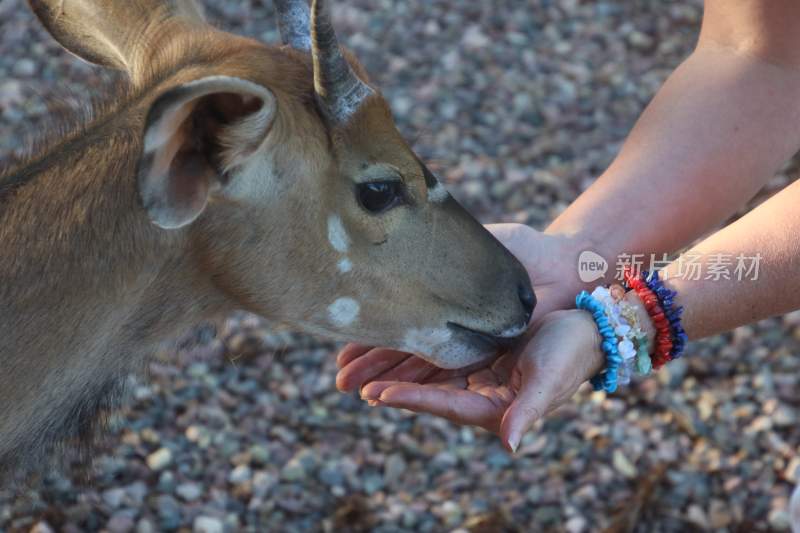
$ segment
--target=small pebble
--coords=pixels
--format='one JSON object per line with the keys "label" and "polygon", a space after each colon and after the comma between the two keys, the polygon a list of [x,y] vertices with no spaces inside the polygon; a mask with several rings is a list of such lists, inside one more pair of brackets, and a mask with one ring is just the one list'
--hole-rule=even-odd
{"label": "small pebble", "polygon": [[175,493],[182,499],[187,502],[192,502],[198,499],[202,496],[203,492],[201,486],[195,483],[188,482],[179,484],[175,489]]}
{"label": "small pebble", "polygon": [[218,518],[206,516],[199,516],[194,519],[193,526],[193,533],[224,533],[224,522],[218,519]]}
{"label": "small pebble", "polygon": [[13,69],[13,74],[23,77],[30,77],[37,73],[36,63],[32,60],[27,58],[22,58],[15,63]]}
{"label": "small pebble", "polygon": [[146,460],[148,466],[153,470],[161,470],[169,466],[172,461],[172,452],[167,448],[160,448],[160,449],[150,454]]}

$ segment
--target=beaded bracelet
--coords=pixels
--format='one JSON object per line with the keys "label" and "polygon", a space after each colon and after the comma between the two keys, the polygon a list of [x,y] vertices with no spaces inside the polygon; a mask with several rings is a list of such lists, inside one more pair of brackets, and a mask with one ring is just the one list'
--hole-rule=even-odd
{"label": "beaded bracelet", "polygon": [[677,359],[682,355],[688,340],[688,337],[683,328],[681,321],[681,317],[683,310],[682,306],[674,307],[674,299],[677,294],[676,291],[668,289],[659,278],[658,271],[653,270],[649,275],[647,271],[642,272],[643,278],[650,289],[657,297],[667,319],[670,325],[673,347],[670,355],[671,359]]}
{"label": "beaded bracelet", "polygon": [[624,288],[617,286],[622,295],[617,294],[613,287],[597,286],[590,295],[603,305],[606,316],[617,337],[617,347],[623,363],[619,368],[618,375],[618,383],[624,385],[629,384],[633,373],[633,368],[637,353],[634,341],[637,331],[632,327],[632,323],[623,315],[622,308],[624,303]]}
{"label": "beaded bracelet", "polygon": [[616,335],[607,318],[603,305],[586,291],[581,291],[576,298],[576,307],[590,312],[603,339],[601,347],[606,357],[606,367],[597,375],[590,380],[595,390],[604,390],[610,393],[614,392],[617,388],[618,371],[623,359],[618,351]]}
{"label": "beaded bracelet", "polygon": [[635,275],[629,266],[625,268],[624,275],[625,280],[629,288],[635,291],[644,304],[652,321],[656,331],[655,346],[655,350],[651,358],[653,369],[658,370],[665,364],[671,360],[671,354],[673,347],[672,337],[670,325],[656,295],[641,278]]}
{"label": "beaded bracelet", "polygon": [[620,299],[619,303],[620,307],[620,312],[632,327],[632,339],[636,347],[636,372],[642,375],[648,375],[652,369],[652,364],[649,352],[649,340],[641,325],[639,323],[639,318],[635,307],[624,299]]}
{"label": "beaded bracelet", "polygon": [[606,358],[606,367],[590,380],[595,390],[615,391],[620,383],[627,384],[635,370],[644,375],[660,368],[669,361],[682,355],[688,339],[681,322],[683,308],[674,306],[676,292],[665,287],[655,271],[649,275],[646,271],[639,275],[628,265],[624,271],[624,280],[628,288],[635,292],[644,305],[656,331],[654,354],[649,355],[649,340],[639,324],[636,308],[625,300],[625,289],[618,285],[596,287],[592,293],[583,290],[576,298],[577,308],[590,311],[603,339],[601,346]]}

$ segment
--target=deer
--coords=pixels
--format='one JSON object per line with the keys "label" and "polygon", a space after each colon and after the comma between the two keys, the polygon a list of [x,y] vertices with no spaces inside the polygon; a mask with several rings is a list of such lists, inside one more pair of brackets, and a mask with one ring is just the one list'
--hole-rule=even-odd
{"label": "deer", "polygon": [[36,148],[23,162],[0,173],[0,470],[32,467],[95,434],[101,414],[120,406],[126,376],[146,372],[148,358],[157,348],[202,321],[240,309],[333,341],[352,340],[416,353],[443,369],[459,368],[490,358],[525,331],[536,301],[526,269],[453,197],[398,132],[389,105],[352,53],[339,44],[325,0],[275,0],[282,44],[270,45],[213,28],[195,0],[29,0],[29,6],[51,36],[67,51],[90,63],[123,72],[125,78],[68,127],[53,126],[60,135]]}

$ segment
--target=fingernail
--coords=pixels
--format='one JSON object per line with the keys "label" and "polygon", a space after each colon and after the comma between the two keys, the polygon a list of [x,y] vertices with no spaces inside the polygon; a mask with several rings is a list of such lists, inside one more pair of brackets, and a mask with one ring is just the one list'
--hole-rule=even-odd
{"label": "fingernail", "polygon": [[512,452],[512,453],[516,453],[518,447],[520,442],[519,438],[515,436],[509,437],[509,438],[507,443]]}
{"label": "fingernail", "polygon": [[374,395],[365,393],[366,392],[362,389],[360,392],[360,396],[362,400],[370,401],[371,400],[375,400],[379,399]]}

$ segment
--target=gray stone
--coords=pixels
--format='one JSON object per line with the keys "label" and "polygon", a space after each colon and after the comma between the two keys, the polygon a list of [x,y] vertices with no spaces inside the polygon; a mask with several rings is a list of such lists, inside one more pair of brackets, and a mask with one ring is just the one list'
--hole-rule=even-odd
{"label": "gray stone", "polygon": [[249,466],[245,465],[240,465],[233,469],[230,473],[228,477],[228,481],[233,484],[236,485],[243,483],[250,480],[252,476],[252,472]]}
{"label": "gray stone", "polygon": [[193,526],[193,533],[224,533],[224,525],[223,521],[215,517],[205,516],[199,516],[194,519]]}
{"label": "gray stone", "polygon": [[162,529],[175,529],[180,525],[181,519],[181,513],[180,506],[173,496],[165,495],[160,495],[157,500],[157,506],[160,523]]}
{"label": "gray stone", "polygon": [[401,454],[395,453],[388,457],[384,465],[384,478],[387,483],[391,484],[399,480],[402,475],[406,471],[407,465]]}
{"label": "gray stone", "polygon": [[35,75],[37,71],[37,67],[36,63],[32,60],[27,58],[22,58],[17,61],[14,66],[13,70],[13,74],[23,77],[31,77]]}
{"label": "gray stone", "polygon": [[134,520],[130,515],[130,513],[117,513],[111,516],[111,517],[106,525],[107,530],[111,533],[128,533],[134,530],[135,524]]}
{"label": "gray stone", "polygon": [[126,490],[122,488],[113,488],[103,492],[102,497],[103,497],[103,501],[113,509],[119,508],[122,504],[126,495]]}
{"label": "gray stone", "polygon": [[180,483],[176,488],[175,492],[180,498],[187,502],[191,502],[195,501],[201,497],[203,493],[203,489],[199,484],[191,482]]}
{"label": "gray stone", "polygon": [[136,528],[136,533],[155,533],[156,531],[155,527],[151,521],[147,518],[143,518],[138,521]]}

